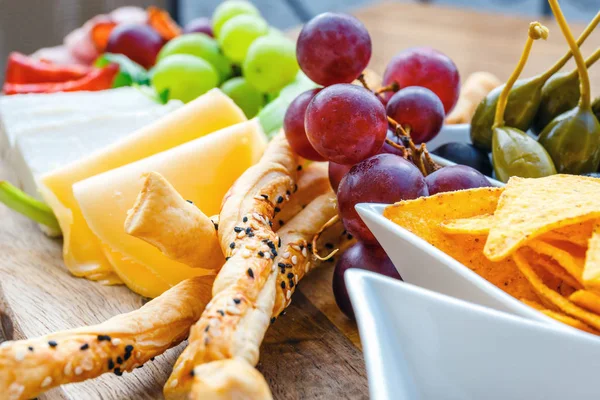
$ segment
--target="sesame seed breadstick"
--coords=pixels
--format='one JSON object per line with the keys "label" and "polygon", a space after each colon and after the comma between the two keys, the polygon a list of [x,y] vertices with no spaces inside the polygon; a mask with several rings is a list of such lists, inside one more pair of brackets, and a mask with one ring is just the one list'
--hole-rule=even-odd
{"label": "sesame seed breadstick", "polygon": [[171,399],[183,399],[188,397],[193,379],[192,372],[196,365],[218,360],[233,358],[244,360],[254,366],[258,360],[258,349],[270,320],[275,295],[274,290],[273,258],[277,255],[277,250],[267,244],[279,242],[272,228],[272,219],[275,213],[274,208],[287,202],[295,185],[298,162],[297,156],[293,153],[283,134],[279,134],[270,143],[260,161],[245,172],[234,184],[224,198],[219,220],[219,240],[227,261],[217,276],[213,288],[213,298],[206,308],[199,321],[192,327],[188,346],[180,356],[165,387],[165,397]]}
{"label": "sesame seed breadstick", "polygon": [[475,72],[468,76],[461,88],[459,97],[455,107],[447,116],[445,122],[447,124],[453,124],[470,123],[472,117],[475,112],[478,105],[493,89],[503,84],[496,76],[488,72]]}
{"label": "sesame seed breadstick", "polygon": [[64,384],[82,381],[96,377],[107,372],[112,372],[118,375],[131,370],[179,343],[187,337],[190,327],[200,316],[211,296],[211,287],[215,276],[202,276],[188,279],[170,289],[137,310],[116,316],[100,324],[51,334],[39,338],[6,342],[0,344],[0,398],[12,400],[30,399],[51,388]]}
{"label": "sesame seed breadstick", "polygon": [[276,231],[296,215],[308,204],[315,198],[322,194],[327,193],[331,188],[328,176],[328,164],[324,162],[313,162],[299,171],[297,187],[287,204],[282,208],[280,213],[276,208],[276,215],[273,221],[273,229]]}
{"label": "sesame seed breadstick", "polygon": [[146,241],[156,247],[168,257],[191,267],[213,270],[218,270],[224,264],[225,260],[219,245],[214,223],[197,207],[185,200],[163,176],[155,172],[146,173],[143,186],[132,208],[128,212],[128,216],[124,225],[126,233]]}

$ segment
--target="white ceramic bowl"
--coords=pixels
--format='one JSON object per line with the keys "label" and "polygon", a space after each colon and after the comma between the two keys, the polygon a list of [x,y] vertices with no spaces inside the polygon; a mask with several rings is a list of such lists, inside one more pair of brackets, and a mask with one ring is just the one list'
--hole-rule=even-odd
{"label": "white ceramic bowl", "polygon": [[597,376],[600,369],[600,341],[591,335],[574,330],[559,329],[557,325],[544,324],[476,305],[369,272],[355,269],[347,271],[345,277],[358,323],[367,368],[371,400],[480,400],[535,399],[556,400],[575,399],[580,400],[599,399],[600,393]]}

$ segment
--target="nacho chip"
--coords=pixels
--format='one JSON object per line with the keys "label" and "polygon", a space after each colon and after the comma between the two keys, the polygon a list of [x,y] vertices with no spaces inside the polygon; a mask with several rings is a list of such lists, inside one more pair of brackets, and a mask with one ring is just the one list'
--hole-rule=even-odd
{"label": "nacho chip", "polygon": [[600,315],[600,295],[599,295],[588,290],[578,290],[569,296],[569,300],[577,305],[590,311]]}
{"label": "nacho chip", "polygon": [[508,258],[500,262],[491,262],[483,254],[483,248],[485,241],[485,236],[467,235],[460,234],[456,235],[447,234],[441,230],[441,222],[451,219],[468,218],[481,215],[490,214],[496,207],[496,203],[502,190],[498,188],[479,188],[468,190],[440,193],[433,196],[411,200],[403,201],[387,207],[384,211],[384,216],[420,237],[466,266],[488,281],[516,298],[523,298],[535,301],[539,300],[533,289],[517,268],[513,260]]}
{"label": "nacho chip", "polygon": [[540,311],[546,309],[545,306],[536,301],[520,298],[519,300],[525,304],[535,309]]}
{"label": "nacho chip", "polygon": [[590,240],[596,221],[592,219],[584,222],[575,223],[549,232],[541,236],[540,239],[545,239],[569,242],[583,248],[588,248],[588,241]]}
{"label": "nacho chip", "polygon": [[490,260],[499,261],[509,256],[526,243],[546,233],[565,226],[600,218],[600,179],[570,175],[553,175],[548,177],[531,179],[514,177],[510,179],[501,196],[494,214],[493,224],[484,248],[484,253]]}
{"label": "nacho chip", "polygon": [[[571,277],[577,281],[577,284],[571,284],[573,287],[582,288],[583,286],[582,274],[585,261],[585,255],[584,250],[570,243],[553,241],[553,242],[537,239],[530,242],[527,246],[537,253],[543,255],[548,256],[562,267]],[[544,266],[549,266],[547,262]]]}
{"label": "nacho chip", "polygon": [[581,321],[575,318],[569,316],[562,313],[550,310],[539,310],[544,314],[551,318],[570,326],[593,334],[600,335],[600,331],[593,328]]}
{"label": "nacho chip", "polygon": [[568,273],[563,267],[550,257],[542,254],[537,254],[535,261],[536,264],[552,275],[576,289],[582,289],[583,287],[580,282]]}
{"label": "nacho chip", "polygon": [[596,329],[600,329],[600,316],[590,312],[578,306],[551,289],[546,285],[534,271],[531,265],[527,260],[525,256],[526,252],[532,250],[526,249],[521,249],[513,255],[514,260],[519,269],[529,282],[539,296],[555,305],[562,312],[567,315],[575,318],[587,324]]}
{"label": "nacho chip", "polygon": [[596,223],[594,230],[590,239],[588,245],[582,278],[586,285],[593,287],[600,288],[600,223]]}
{"label": "nacho chip", "polygon": [[484,215],[450,220],[442,222],[441,227],[444,232],[452,234],[461,234],[484,235],[488,234],[492,224],[493,218],[493,214],[486,214]]}

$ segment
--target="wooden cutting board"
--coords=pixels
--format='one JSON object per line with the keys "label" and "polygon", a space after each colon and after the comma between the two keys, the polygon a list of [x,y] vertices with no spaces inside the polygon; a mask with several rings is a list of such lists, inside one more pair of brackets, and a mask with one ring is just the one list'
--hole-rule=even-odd
{"label": "wooden cutting board", "polygon": [[[0,205],[0,341],[30,338],[61,330],[98,323],[115,315],[139,308],[145,300],[122,285],[110,287],[71,276],[63,264],[61,250],[62,240],[47,238],[34,223]],[[275,399],[368,399],[367,382],[356,325],[342,315],[335,304],[331,290],[332,264],[315,272],[301,283],[286,314],[270,327],[261,350],[261,360],[258,367],[269,383]],[[184,343],[142,367],[120,377],[113,374],[106,374],[97,379],[50,390],[39,398],[46,400],[67,399],[80,400],[162,399],[162,388],[170,373],[174,362],[186,343]],[[0,160],[0,179],[11,179],[10,172]]]}

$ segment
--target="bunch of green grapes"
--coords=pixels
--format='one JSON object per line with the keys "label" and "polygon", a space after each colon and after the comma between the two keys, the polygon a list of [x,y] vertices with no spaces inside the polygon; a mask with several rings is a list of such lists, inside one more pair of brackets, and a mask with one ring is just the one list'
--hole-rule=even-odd
{"label": "bunch of green grapes", "polygon": [[204,29],[184,28],[184,34],[166,43],[157,56],[157,63],[151,72],[152,84],[163,98],[173,98],[188,102],[201,95],[212,88],[219,87],[239,105],[248,118],[254,117],[269,100],[276,98],[282,88],[294,81],[299,70],[295,52],[295,43],[281,34],[278,30],[268,25],[254,5],[245,0],[227,0],[217,7],[212,17],[212,38],[209,30]]}

